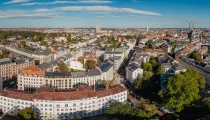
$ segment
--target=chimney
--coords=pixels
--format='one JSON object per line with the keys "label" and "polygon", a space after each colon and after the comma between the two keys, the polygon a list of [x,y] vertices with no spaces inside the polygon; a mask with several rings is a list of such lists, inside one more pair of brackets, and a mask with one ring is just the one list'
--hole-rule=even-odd
{"label": "chimney", "polygon": [[107,82],[106,86],[106,90],[110,89],[109,88],[109,84]]}

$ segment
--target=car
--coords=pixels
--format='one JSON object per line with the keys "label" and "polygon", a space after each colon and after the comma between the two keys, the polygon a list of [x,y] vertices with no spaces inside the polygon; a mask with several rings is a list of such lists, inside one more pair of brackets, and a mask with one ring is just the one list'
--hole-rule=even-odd
{"label": "car", "polygon": [[161,107],[160,110],[165,113],[174,114],[175,113],[174,110],[165,108],[166,107]]}

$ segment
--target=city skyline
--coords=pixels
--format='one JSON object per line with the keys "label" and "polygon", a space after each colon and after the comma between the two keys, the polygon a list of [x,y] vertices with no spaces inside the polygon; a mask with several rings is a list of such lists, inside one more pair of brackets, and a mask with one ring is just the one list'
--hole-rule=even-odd
{"label": "city skyline", "polygon": [[117,0],[47,0],[44,2],[40,0],[2,0],[0,3],[1,10],[0,11],[0,28],[19,28],[21,27],[32,28],[87,28],[94,27],[99,24],[100,24],[102,28],[144,28],[148,25],[152,28],[189,28],[189,22],[193,21],[195,25],[195,28],[210,28],[210,21],[207,15],[209,10],[210,1],[206,0],[172,0],[168,1],[160,0],[125,0],[121,1]]}

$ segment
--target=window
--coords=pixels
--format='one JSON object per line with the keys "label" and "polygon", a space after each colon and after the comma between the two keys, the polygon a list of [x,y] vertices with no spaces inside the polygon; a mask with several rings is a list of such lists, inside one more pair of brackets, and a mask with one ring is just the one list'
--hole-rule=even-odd
{"label": "window", "polygon": [[68,104],[65,104],[65,107],[68,107]]}
{"label": "window", "polygon": [[76,104],[74,102],[73,106],[76,107]]}
{"label": "window", "polygon": [[57,103],[56,107],[60,107],[59,103],[58,105]]}

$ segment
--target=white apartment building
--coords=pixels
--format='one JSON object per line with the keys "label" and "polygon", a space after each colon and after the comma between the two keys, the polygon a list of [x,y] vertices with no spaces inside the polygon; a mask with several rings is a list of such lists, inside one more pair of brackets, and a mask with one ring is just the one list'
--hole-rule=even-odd
{"label": "white apartment building", "polygon": [[141,77],[143,74],[143,69],[139,67],[139,65],[135,63],[130,64],[127,68],[126,66],[126,80],[129,80],[130,83],[133,84],[135,83],[137,79]]}
{"label": "white apartment building", "polygon": [[104,60],[108,60],[112,61],[114,66],[114,70],[117,71],[123,62],[125,57],[125,56],[124,52],[110,51],[106,51],[104,55]]}
{"label": "white apartment building", "polygon": [[30,68],[23,70],[18,74],[18,89],[21,90],[34,90],[35,88],[39,88],[43,86],[48,86],[60,89],[68,89],[73,88],[80,85],[88,85],[90,86],[95,85],[96,82],[103,80],[108,80],[108,81],[113,79],[113,68],[112,64],[108,65],[103,68],[101,68],[95,67],[97,68],[93,69],[83,72],[47,72],[41,71],[41,70],[38,66],[34,66]]}
{"label": "white apartment building", "polygon": [[30,93],[21,91],[13,90],[12,89],[4,90],[0,95],[0,107],[4,113],[8,112],[11,115],[16,115],[17,111],[17,109],[23,109],[27,107],[33,108],[32,109],[32,110],[38,113],[38,119],[48,120],[51,119],[55,120],[66,119],[71,119],[80,116],[84,118],[84,117],[88,117],[100,115],[104,113],[106,109],[111,103],[116,102],[122,102],[122,103],[127,101],[127,90],[123,87],[119,85],[114,85],[116,86],[108,87],[107,85],[106,89],[98,91],[86,86],[80,86],[76,89],[78,90],[64,91],[55,91],[54,89],[46,87],[41,88],[37,89],[34,93]]}

